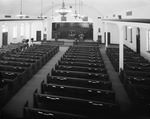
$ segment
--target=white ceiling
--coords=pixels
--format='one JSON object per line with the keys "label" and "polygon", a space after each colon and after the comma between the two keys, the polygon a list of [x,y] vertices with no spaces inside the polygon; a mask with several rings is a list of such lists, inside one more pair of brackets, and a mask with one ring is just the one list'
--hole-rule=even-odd
{"label": "white ceiling", "polygon": [[[135,8],[150,4],[150,0],[76,0],[78,4],[80,2],[78,1],[83,1],[83,6],[86,6],[91,8],[97,11],[103,15],[107,15],[111,13],[119,12],[124,10],[129,9]],[[20,13],[20,2],[21,0],[0,0],[0,14],[5,14],[16,15],[16,14]],[[23,13],[27,15],[38,16],[41,12],[41,0],[22,0],[22,8]],[[54,7],[60,7],[61,9],[62,1],[63,0],[43,0],[43,13],[45,14],[49,11],[51,10],[52,6],[52,2],[54,2]],[[64,0],[67,7],[68,8],[69,6],[73,6],[74,9],[75,0]]]}

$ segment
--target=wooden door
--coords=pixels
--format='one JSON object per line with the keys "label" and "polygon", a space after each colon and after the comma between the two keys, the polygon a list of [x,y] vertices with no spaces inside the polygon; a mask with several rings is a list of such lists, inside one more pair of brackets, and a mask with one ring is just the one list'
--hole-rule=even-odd
{"label": "wooden door", "polygon": [[36,37],[37,41],[41,41],[41,31],[37,31],[36,33]]}
{"label": "wooden door", "polygon": [[[108,44],[110,44],[110,41],[111,37],[110,32],[107,32],[107,34]],[[106,31],[104,34],[104,43],[106,43]]]}
{"label": "wooden door", "polygon": [[136,38],[136,50],[139,55],[140,53],[140,35],[137,35]]}
{"label": "wooden door", "polygon": [[7,45],[8,43],[8,32],[3,32],[2,35],[2,45]]}

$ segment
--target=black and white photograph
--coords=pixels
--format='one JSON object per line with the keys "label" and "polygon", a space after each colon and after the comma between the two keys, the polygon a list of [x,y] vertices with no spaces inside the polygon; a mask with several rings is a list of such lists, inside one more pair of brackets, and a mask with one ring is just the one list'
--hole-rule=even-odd
{"label": "black and white photograph", "polygon": [[0,0],[0,119],[150,119],[150,0]]}

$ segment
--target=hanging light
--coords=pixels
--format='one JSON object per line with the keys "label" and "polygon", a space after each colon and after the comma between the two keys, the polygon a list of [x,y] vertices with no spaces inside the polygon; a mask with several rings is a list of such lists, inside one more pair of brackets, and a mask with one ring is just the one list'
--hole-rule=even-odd
{"label": "hanging light", "polygon": [[52,4],[52,16],[50,16],[52,20],[54,19],[53,10],[53,1]]}
{"label": "hanging light", "polygon": [[82,15],[83,11],[83,2],[81,0],[81,6],[80,11],[81,9],[79,18],[82,19],[86,16],[84,16]]}
{"label": "hanging light", "polygon": [[43,15],[43,0],[41,0],[41,12],[40,16],[37,17],[41,19],[46,19],[48,17],[44,16]]}
{"label": "hanging light", "polygon": [[18,16],[21,20],[24,16],[25,17],[27,16],[23,14],[22,11],[22,0],[20,2],[20,14],[17,15],[17,18]]}
{"label": "hanging light", "polygon": [[76,0],[75,1],[75,13],[73,15],[75,18],[76,20],[79,16],[79,14],[77,13]]}
{"label": "hanging light", "polygon": [[65,4],[64,0],[63,0],[62,4],[62,8],[58,10],[54,11],[57,13],[58,13],[63,16],[66,15],[72,11],[70,10],[65,8]]}

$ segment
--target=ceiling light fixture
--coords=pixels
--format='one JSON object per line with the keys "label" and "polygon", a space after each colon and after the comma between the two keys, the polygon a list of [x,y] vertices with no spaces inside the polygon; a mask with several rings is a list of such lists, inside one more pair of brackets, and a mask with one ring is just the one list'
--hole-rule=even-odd
{"label": "ceiling light fixture", "polygon": [[76,20],[79,16],[79,14],[77,13],[76,0],[75,1],[75,13],[73,15],[75,18]]}
{"label": "ceiling light fixture", "polygon": [[53,10],[53,1],[52,4],[52,14],[51,19],[53,20],[54,19]]}
{"label": "ceiling light fixture", "polygon": [[82,15],[83,11],[83,2],[81,0],[81,6],[80,11],[81,9],[79,18],[82,19],[85,17]]}
{"label": "ceiling light fixture", "polygon": [[21,20],[24,16],[25,17],[27,16],[23,14],[22,11],[22,0],[20,2],[20,14],[16,16],[19,17]]}
{"label": "ceiling light fixture", "polygon": [[48,17],[44,16],[43,15],[43,0],[41,0],[41,12],[40,16],[37,17],[41,19],[46,19]]}
{"label": "ceiling light fixture", "polygon": [[71,12],[71,10],[65,8],[65,4],[64,0],[63,0],[62,4],[62,8],[58,10],[55,11],[55,12],[60,14],[60,15],[64,16]]}

